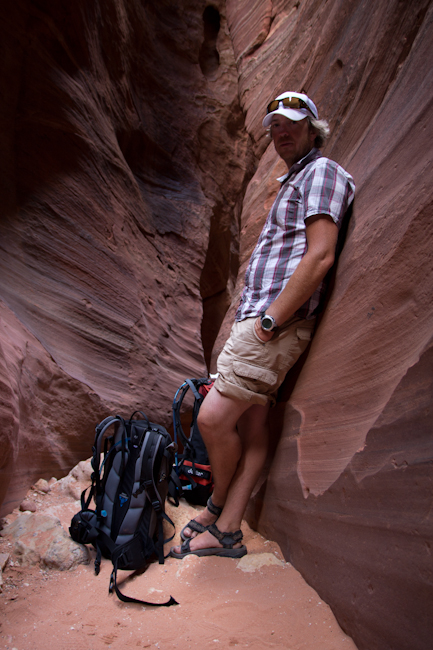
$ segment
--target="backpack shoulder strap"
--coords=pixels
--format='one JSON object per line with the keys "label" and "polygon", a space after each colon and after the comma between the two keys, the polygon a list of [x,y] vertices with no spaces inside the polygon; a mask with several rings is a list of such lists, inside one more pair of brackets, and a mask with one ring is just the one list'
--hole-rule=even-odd
{"label": "backpack shoulder strap", "polygon": [[100,489],[100,473],[101,469],[100,462],[103,438],[105,433],[109,427],[118,422],[124,422],[120,416],[116,415],[117,416],[109,416],[102,421],[96,426],[94,443],[92,447],[92,455],[91,464],[93,471],[91,477],[92,484],[91,484],[88,496],[85,499],[85,493],[88,488],[83,491],[81,495],[81,504],[82,510],[86,510],[89,507],[92,497],[99,493]]}
{"label": "backpack shoulder strap", "polygon": [[155,549],[160,564],[164,563],[163,517],[170,521],[165,515],[164,508],[164,503],[155,480],[155,476],[154,469],[156,458],[166,451],[160,447],[165,445],[164,438],[157,430],[150,429],[145,440],[145,447],[143,452],[140,481],[140,486],[134,496],[137,496],[141,491],[145,491],[148,500],[156,514],[157,518],[157,539],[155,545]]}
{"label": "backpack shoulder strap", "polygon": [[184,433],[181,421],[180,414],[181,406],[186,393],[189,389],[189,386],[187,382],[184,382],[179,388],[176,392],[173,401],[172,408],[173,422],[174,440],[177,445],[178,434],[184,446],[188,444],[188,440]]}
{"label": "backpack shoulder strap", "polygon": [[173,419],[174,441],[177,445],[177,437],[178,433],[184,447],[189,445],[189,439],[185,434],[182,426],[180,414],[181,407],[184,397],[190,388],[195,398],[194,402],[194,406],[201,403],[205,397],[198,390],[202,385],[211,383],[211,380],[205,377],[197,379],[194,378],[190,379],[186,379],[184,383],[179,388],[174,396],[172,408]]}
{"label": "backpack shoulder strap", "polygon": [[192,391],[194,395],[195,399],[199,400],[201,401],[203,397],[200,394],[195,386],[202,380],[186,379],[186,383]]}
{"label": "backpack shoulder strap", "polygon": [[100,423],[96,427],[95,432],[96,430],[94,444],[92,448],[93,455],[92,458],[92,466],[93,470],[99,474],[100,464],[100,459],[102,446],[102,442],[104,438],[105,433],[109,427],[118,422],[124,424],[124,421],[122,417],[118,415],[114,416],[110,416],[106,418]]}
{"label": "backpack shoulder strap", "polygon": [[134,497],[138,496],[145,489],[148,498],[156,512],[159,513],[163,508],[162,500],[155,482],[154,471],[154,464],[160,446],[163,441],[162,435],[158,432],[150,429],[146,437],[142,460],[140,483],[138,490],[134,493]]}

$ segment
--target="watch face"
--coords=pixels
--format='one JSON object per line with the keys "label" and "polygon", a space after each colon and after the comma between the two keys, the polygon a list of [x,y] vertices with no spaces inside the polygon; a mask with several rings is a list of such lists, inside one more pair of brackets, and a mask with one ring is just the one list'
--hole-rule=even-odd
{"label": "watch face", "polygon": [[266,331],[272,330],[274,324],[272,319],[268,316],[264,316],[261,320],[261,327]]}

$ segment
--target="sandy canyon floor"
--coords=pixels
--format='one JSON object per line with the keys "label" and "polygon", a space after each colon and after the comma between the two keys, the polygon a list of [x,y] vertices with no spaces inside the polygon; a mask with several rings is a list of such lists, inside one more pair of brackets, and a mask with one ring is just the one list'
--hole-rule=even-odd
{"label": "sandy canyon floor", "polygon": [[[119,583],[123,592],[138,599],[165,602],[171,594],[179,604],[168,608],[123,603],[108,592],[111,562],[104,559],[99,577],[94,575],[93,562],[65,571],[47,569],[38,565],[22,566],[13,553],[13,542],[7,537],[0,537],[0,555],[9,556],[3,571],[3,582],[0,595],[0,650],[93,650],[129,648],[157,648],[161,650],[213,650],[232,648],[303,650],[356,650],[354,643],[340,628],[330,608],[283,557],[277,544],[265,539],[243,523],[244,538],[249,554],[240,560],[226,558],[189,556],[180,561],[169,557],[164,565],[152,564],[141,576],[119,571]],[[32,491],[28,495],[36,505],[37,511],[57,516],[67,531],[71,518],[80,508],[77,500],[54,488],[47,493]],[[169,506],[169,514],[175,522],[177,534],[169,546],[179,543],[179,531],[198,511],[183,501],[178,509]],[[6,518],[10,522],[21,515],[18,510]]]}

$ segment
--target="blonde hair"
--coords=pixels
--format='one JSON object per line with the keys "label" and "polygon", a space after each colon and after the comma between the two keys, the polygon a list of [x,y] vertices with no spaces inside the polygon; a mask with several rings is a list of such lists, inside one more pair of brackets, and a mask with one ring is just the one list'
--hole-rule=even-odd
{"label": "blonde hair", "polygon": [[316,148],[321,148],[330,134],[330,130],[328,122],[325,120],[321,120],[313,118],[308,116],[308,120],[309,124],[312,129],[316,134],[315,142],[314,143]]}

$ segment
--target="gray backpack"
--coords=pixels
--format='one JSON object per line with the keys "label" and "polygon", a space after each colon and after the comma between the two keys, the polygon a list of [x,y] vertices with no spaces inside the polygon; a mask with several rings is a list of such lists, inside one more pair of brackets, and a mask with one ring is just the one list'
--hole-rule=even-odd
{"label": "gray backpack", "polygon": [[[157,557],[160,563],[164,563],[164,544],[174,537],[164,540],[163,529],[163,519],[167,520],[174,528],[174,524],[165,513],[165,502],[174,459],[175,446],[165,428],[149,421],[145,414],[137,410],[128,421],[117,415],[105,418],[96,428],[92,462],[92,483],[89,494],[85,498],[86,490],[81,495],[82,510],[73,517],[69,531],[74,540],[83,544],[90,543],[96,548],[95,573],[99,575],[101,556],[113,560],[113,569],[110,580],[109,594],[114,590],[122,601],[153,605],[169,606],[177,603],[172,597],[165,603],[151,603],[126,596],[120,592],[117,583],[117,569],[138,571],[146,568],[153,556]],[[88,509],[93,497],[95,510]],[[144,419],[133,419],[138,412]]]}

